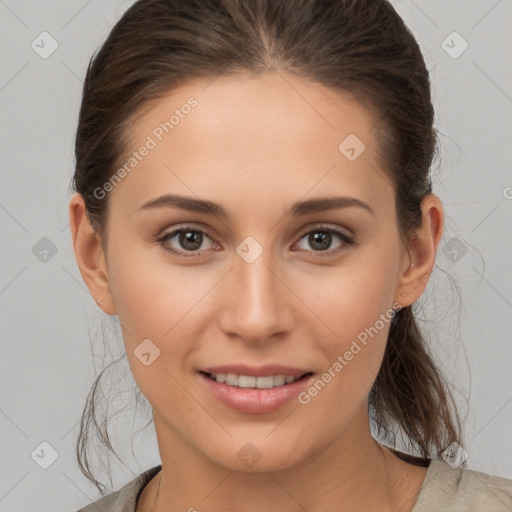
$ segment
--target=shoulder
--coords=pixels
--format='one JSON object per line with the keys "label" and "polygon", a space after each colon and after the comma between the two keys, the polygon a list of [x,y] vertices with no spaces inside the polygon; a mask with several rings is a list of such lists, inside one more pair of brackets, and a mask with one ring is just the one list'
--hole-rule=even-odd
{"label": "shoulder", "polygon": [[119,490],[107,495],[77,511],[78,512],[135,512],[138,499],[145,486],[161,469],[161,465],[152,468],[142,473],[125,485]]}
{"label": "shoulder", "polygon": [[463,468],[454,468],[442,460],[431,460],[431,462],[416,503],[412,512],[459,512],[471,510],[477,512],[510,512],[512,508],[512,480],[498,476]]}

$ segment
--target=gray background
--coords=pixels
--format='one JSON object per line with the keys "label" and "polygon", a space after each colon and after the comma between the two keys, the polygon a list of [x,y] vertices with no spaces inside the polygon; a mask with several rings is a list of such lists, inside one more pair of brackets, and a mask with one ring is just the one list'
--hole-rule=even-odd
{"label": "gray background", "polygon": [[[83,401],[102,360],[101,328],[115,336],[117,323],[97,309],[82,281],[72,251],[68,221],[69,182],[73,171],[73,144],[83,77],[89,58],[131,2],[96,0],[0,0],[1,46],[0,102],[1,114],[1,155],[0,222],[2,233],[0,278],[1,391],[0,416],[2,469],[0,487],[0,511],[73,511],[100,496],[81,474],[75,459],[74,444]],[[465,421],[469,468],[512,478],[512,384],[511,380],[512,274],[512,203],[511,144],[512,81],[510,24],[512,20],[512,0],[394,0],[394,4],[421,44],[432,77],[438,129],[441,133],[441,155],[434,168],[435,191],[445,203],[446,227],[434,275],[422,300],[426,327],[437,358],[450,378]],[[121,485],[145,469],[159,463],[152,425],[131,444],[132,431],[145,424],[142,420],[132,421],[133,409],[128,409],[114,438],[127,466],[113,464],[114,486]],[[132,403],[132,380],[125,364],[113,372],[118,406]],[[49,36],[38,37],[45,30],[58,44],[56,51],[44,60],[30,45],[39,43],[39,52],[51,49]],[[122,354],[122,344],[114,339],[113,356]],[[58,457],[46,470],[39,465],[51,462],[52,448]],[[460,300],[447,275],[451,275],[460,291]],[[93,357],[89,339],[95,340]],[[469,46],[460,56],[466,40]]]}

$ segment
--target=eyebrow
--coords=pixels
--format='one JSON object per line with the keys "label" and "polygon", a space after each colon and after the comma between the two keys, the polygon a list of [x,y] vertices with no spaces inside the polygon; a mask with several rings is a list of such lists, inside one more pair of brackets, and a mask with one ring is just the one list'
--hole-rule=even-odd
{"label": "eyebrow", "polygon": [[[216,203],[206,200],[198,199],[190,197],[171,194],[167,194],[162,196],[152,199],[142,205],[139,210],[148,210],[160,208],[175,208],[182,209],[198,213],[213,215],[225,219],[229,219],[229,214],[223,207]],[[374,212],[368,204],[354,197],[336,196],[338,197],[328,197],[315,199],[294,203],[287,213],[294,217],[304,216],[310,214],[338,208],[357,207],[364,209],[375,216]]]}

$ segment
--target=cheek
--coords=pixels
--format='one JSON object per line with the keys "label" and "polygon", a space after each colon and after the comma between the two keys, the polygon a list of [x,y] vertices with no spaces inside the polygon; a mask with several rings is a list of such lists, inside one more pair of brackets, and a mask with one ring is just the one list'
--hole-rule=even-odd
{"label": "cheek", "polygon": [[[146,396],[145,388],[150,388],[157,374],[167,380],[170,375],[161,373],[166,369],[173,373],[187,369],[182,366],[188,363],[191,351],[198,351],[201,326],[213,318],[216,314],[211,305],[216,291],[215,286],[226,269],[216,269],[206,270],[204,266],[188,267],[171,264],[163,250],[156,245],[136,247],[137,243],[131,244],[131,251],[123,246],[123,239],[119,236],[117,240],[112,236],[112,251],[109,251],[109,281],[117,312],[122,328],[125,347],[134,376],[141,389]],[[158,354],[149,372],[137,357],[144,343]],[[162,372],[155,372],[159,368]]]}
{"label": "cheek", "polygon": [[[314,293],[305,293],[304,301],[330,329],[334,334],[335,339],[345,342],[355,338],[362,332],[376,323],[382,314],[392,315],[390,309],[394,299],[396,283],[394,271],[396,260],[390,257],[386,262],[382,257],[379,262],[367,263],[362,260],[356,264],[349,264],[327,272],[322,276],[317,274],[312,287],[311,277],[302,276],[304,290],[314,290]],[[381,321],[377,327],[382,330]]]}
{"label": "cheek", "polygon": [[339,415],[344,416],[357,409],[365,399],[377,376],[383,357],[392,316],[392,307],[396,282],[393,278],[396,259],[392,256],[386,257],[384,252],[379,260],[367,261],[362,257],[358,264],[341,267],[335,272],[326,273],[325,278],[315,280],[315,292],[305,296],[305,302],[329,328],[331,334],[328,339],[324,337],[323,352],[327,356],[325,368],[319,378],[319,382],[307,391],[301,403],[305,403],[322,394],[327,408],[333,403],[340,403]]}
{"label": "cheek", "polygon": [[[369,301],[363,302],[347,301],[337,315],[332,315],[332,324],[337,335],[335,342],[324,345],[325,365],[310,385],[298,398],[299,403],[305,406],[305,411],[310,410],[314,418],[313,423],[322,423],[323,436],[333,435],[341,429],[345,428],[367,402],[368,396],[378,374],[384,354],[391,318],[391,313],[386,317],[385,310],[379,306],[381,301],[377,298],[373,304]],[[329,428],[325,427],[324,422],[326,416],[330,417]]]}
{"label": "cheek", "polygon": [[124,249],[122,243],[115,245],[115,240],[112,240],[113,250],[109,256],[112,271],[109,280],[118,315],[130,339],[137,337],[162,338],[190,308],[190,303],[196,302],[199,289],[204,287],[204,282],[192,272],[166,262],[162,250],[157,245],[137,248],[132,246],[130,251]]}
{"label": "cheek", "polygon": [[201,281],[191,280],[188,274],[176,266],[164,264],[160,258],[150,254],[151,250],[157,252],[157,247],[136,249],[132,246],[129,252],[120,239],[116,245],[116,240],[112,239],[113,250],[109,252],[109,263],[112,271],[109,275],[109,282],[122,330],[126,353],[133,376],[140,390],[151,404],[167,402],[169,397],[159,395],[163,389],[174,396],[176,402],[185,400],[180,398],[180,387],[172,377],[178,373],[177,369],[186,358],[191,348],[187,341],[191,338],[184,335],[184,328],[187,324],[187,313],[198,300],[202,286],[193,286]]}

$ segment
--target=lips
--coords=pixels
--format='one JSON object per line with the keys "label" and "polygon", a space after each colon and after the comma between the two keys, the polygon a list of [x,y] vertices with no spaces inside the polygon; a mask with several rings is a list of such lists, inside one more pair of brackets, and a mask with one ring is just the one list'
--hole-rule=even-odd
{"label": "lips", "polygon": [[258,367],[246,365],[222,365],[203,369],[198,372],[200,380],[212,396],[229,407],[243,413],[257,414],[274,412],[293,400],[308,384],[313,376],[313,372],[306,369],[279,365],[269,365]]}

